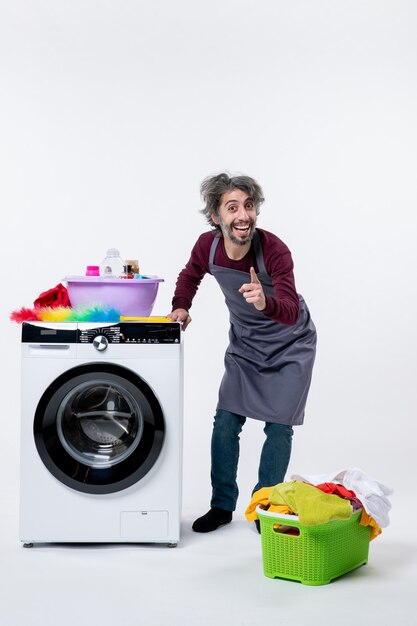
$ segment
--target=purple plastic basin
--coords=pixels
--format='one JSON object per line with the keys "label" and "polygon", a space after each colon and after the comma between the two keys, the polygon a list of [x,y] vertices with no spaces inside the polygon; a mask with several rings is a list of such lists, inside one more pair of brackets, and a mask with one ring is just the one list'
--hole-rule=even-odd
{"label": "purple plastic basin", "polygon": [[109,278],[86,276],[68,276],[63,279],[67,284],[68,295],[73,308],[82,305],[101,305],[107,308],[115,308],[124,316],[147,316],[151,314],[158,290],[159,284],[165,280],[154,275],[147,278],[129,279]]}

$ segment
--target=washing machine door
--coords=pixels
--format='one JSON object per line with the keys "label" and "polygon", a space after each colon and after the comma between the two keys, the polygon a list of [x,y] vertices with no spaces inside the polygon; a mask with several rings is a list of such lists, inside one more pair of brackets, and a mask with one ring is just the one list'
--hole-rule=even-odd
{"label": "washing machine door", "polygon": [[116,492],[135,484],[147,474],[155,463],[162,449],[165,430],[162,409],[154,393],[146,382],[129,369],[112,364],[99,363],[80,366],[69,370],[54,381],[44,393],[38,405],[34,420],[34,434],[37,450],[46,467],[61,482],[78,491],[99,494]]}

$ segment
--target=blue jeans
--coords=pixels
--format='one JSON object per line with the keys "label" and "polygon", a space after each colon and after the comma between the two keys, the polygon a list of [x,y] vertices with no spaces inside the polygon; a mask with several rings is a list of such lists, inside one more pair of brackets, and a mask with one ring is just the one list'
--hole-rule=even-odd
{"label": "blue jeans", "polygon": [[[236,480],[239,456],[239,435],[246,420],[244,416],[218,409],[215,416],[214,421],[211,445],[211,474],[212,492],[211,507],[217,507],[229,511],[234,511],[239,493]],[[266,422],[264,429],[266,437],[261,453],[257,483],[253,489],[252,493],[263,487],[268,487],[283,482],[290,458],[293,432],[293,426]]]}

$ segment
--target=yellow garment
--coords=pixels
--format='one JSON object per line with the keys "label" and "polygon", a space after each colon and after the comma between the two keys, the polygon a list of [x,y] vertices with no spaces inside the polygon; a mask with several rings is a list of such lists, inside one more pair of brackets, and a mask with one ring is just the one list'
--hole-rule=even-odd
{"label": "yellow garment", "polygon": [[248,522],[254,521],[258,519],[258,516],[256,512],[256,507],[259,506],[270,512],[279,513],[291,513],[291,511],[287,505],[274,505],[270,503],[269,498],[270,494],[272,490],[272,487],[264,487],[254,492],[251,501],[246,510],[245,515]]}
{"label": "yellow garment", "polygon": [[365,526],[370,526],[370,542],[383,532],[381,528],[374,519],[374,518],[368,515],[364,509],[363,508],[359,524]]}
{"label": "yellow garment", "polygon": [[278,505],[288,505],[294,514],[298,514],[300,523],[307,526],[324,524],[331,520],[336,519],[342,520],[349,519],[352,513],[352,507],[349,501],[333,494],[327,494],[314,486],[301,482],[292,481],[284,483],[280,483],[274,486],[269,497],[269,501],[273,504]]}

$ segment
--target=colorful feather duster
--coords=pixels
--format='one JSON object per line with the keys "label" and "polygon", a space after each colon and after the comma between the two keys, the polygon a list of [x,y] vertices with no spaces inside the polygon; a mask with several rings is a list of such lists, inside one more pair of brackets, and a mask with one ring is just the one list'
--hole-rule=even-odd
{"label": "colorful feather duster", "polygon": [[98,303],[93,305],[78,306],[73,308],[63,306],[53,307],[36,307],[32,309],[22,307],[20,310],[14,311],[10,314],[10,320],[19,323],[27,321],[62,322],[99,322],[116,323],[120,321],[120,312],[113,308],[108,308]]}

